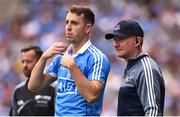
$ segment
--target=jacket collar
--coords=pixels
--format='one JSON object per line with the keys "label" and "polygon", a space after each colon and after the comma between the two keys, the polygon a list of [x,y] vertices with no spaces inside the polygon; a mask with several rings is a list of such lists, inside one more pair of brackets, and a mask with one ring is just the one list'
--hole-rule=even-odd
{"label": "jacket collar", "polygon": [[143,52],[141,53],[136,57],[128,60],[128,62],[132,61],[136,61],[146,56],[150,56],[147,54],[149,53]]}
{"label": "jacket collar", "polygon": [[149,53],[143,52],[141,53],[136,57],[132,59],[129,59],[127,65],[126,70],[130,69],[135,63],[141,59],[146,56],[150,56],[147,54]]}

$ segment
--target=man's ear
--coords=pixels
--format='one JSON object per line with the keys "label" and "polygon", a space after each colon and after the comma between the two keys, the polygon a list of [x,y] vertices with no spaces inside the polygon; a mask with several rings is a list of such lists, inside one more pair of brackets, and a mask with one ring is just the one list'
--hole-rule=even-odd
{"label": "man's ear", "polygon": [[87,25],[86,23],[85,31],[87,34],[91,32],[92,28],[92,24],[88,23]]}
{"label": "man's ear", "polygon": [[136,37],[135,44],[136,47],[141,46],[142,42],[142,38],[140,37]]}

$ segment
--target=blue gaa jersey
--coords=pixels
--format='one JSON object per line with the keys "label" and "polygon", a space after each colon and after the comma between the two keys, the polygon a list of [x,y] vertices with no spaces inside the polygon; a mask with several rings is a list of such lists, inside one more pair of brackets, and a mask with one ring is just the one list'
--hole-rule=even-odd
{"label": "blue gaa jersey", "polygon": [[[94,116],[99,116],[101,113],[102,109],[102,105],[104,90],[104,87],[103,89],[97,101],[92,103],[88,103],[84,97],[80,95],[80,93],[76,86],[76,85],[68,69],[61,66],[60,62],[63,55],[59,55],[57,56],[56,56],[51,64],[46,71],[48,73],[52,76],[57,78],[58,82],[58,86],[56,99],[55,116],[82,116],[84,115],[89,116],[93,115]],[[75,61],[84,75],[85,75],[88,80],[95,80],[99,81],[104,84],[105,88],[106,81],[110,70],[110,65],[108,60],[104,54],[94,46],[91,43],[89,39],[83,46],[77,53],[78,54],[72,55],[75,57]],[[73,48],[69,47],[66,53],[70,54],[72,53],[72,49]]]}

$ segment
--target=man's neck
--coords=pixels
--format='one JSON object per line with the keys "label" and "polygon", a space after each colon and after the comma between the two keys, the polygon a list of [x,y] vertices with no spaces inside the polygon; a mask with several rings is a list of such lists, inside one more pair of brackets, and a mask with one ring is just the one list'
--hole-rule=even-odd
{"label": "man's neck", "polygon": [[72,52],[73,55],[77,53],[80,49],[88,40],[89,39],[85,39],[80,42],[78,43],[74,43],[72,44],[73,54]]}
{"label": "man's neck", "polygon": [[143,52],[142,49],[137,50],[134,54],[133,54],[127,58],[125,58],[125,59],[127,63],[130,59],[134,59]]}

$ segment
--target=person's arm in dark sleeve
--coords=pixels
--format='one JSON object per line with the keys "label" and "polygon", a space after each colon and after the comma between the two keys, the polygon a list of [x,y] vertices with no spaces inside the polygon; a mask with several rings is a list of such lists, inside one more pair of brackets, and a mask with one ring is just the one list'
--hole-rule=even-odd
{"label": "person's arm in dark sleeve", "polygon": [[139,78],[137,89],[138,94],[140,98],[140,100],[144,109],[145,115],[146,116],[162,116],[162,111],[160,107],[161,102],[160,97],[161,97],[159,77],[161,77],[156,73],[155,69],[154,71],[146,67],[143,69],[145,69],[144,71],[140,73]]}
{"label": "person's arm in dark sleeve", "polygon": [[17,109],[17,103],[15,97],[15,90],[12,95],[11,100],[10,107],[9,116],[18,116]]}

